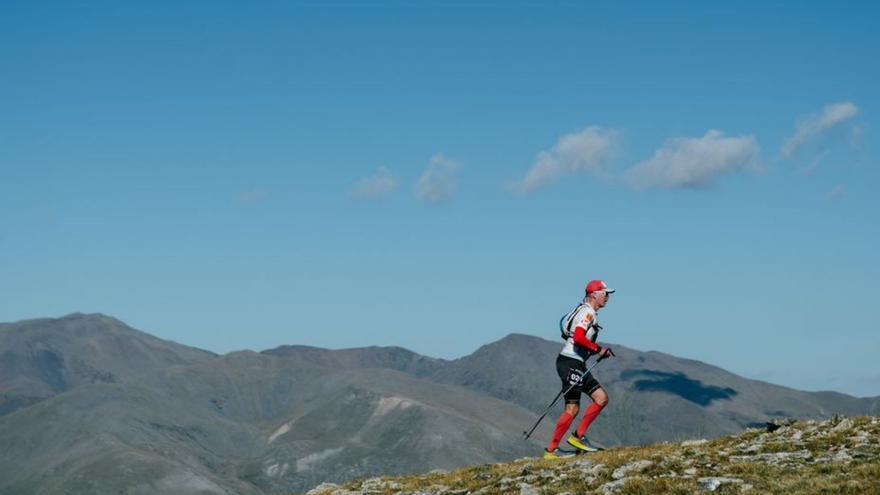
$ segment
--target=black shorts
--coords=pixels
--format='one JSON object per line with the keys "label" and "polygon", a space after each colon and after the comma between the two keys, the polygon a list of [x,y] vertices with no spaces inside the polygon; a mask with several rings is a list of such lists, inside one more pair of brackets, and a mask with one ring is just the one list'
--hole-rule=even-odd
{"label": "black shorts", "polygon": [[[559,354],[556,361],[557,372],[562,382],[563,391],[567,389],[581,377],[586,369],[585,362]],[[601,386],[591,372],[586,375],[580,384],[573,387],[564,395],[566,403],[580,403],[580,398],[582,393],[591,394]]]}

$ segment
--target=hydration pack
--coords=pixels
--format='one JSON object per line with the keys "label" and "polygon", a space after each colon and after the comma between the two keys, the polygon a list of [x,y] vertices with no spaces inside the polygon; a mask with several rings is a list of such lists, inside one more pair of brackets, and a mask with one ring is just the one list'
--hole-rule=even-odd
{"label": "hydration pack", "polygon": [[573,310],[562,316],[559,323],[561,337],[563,340],[567,340],[573,335],[574,329],[574,317],[586,303],[579,303]]}

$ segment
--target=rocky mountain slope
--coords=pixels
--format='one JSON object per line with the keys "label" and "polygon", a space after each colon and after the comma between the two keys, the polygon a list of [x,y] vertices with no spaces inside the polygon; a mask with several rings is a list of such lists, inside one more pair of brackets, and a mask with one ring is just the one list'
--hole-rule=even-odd
{"label": "rocky mountain slope", "polygon": [[[608,445],[624,445],[727,434],[780,417],[825,418],[833,414],[880,414],[880,398],[856,398],[835,392],[806,392],[741,377],[714,366],[657,352],[644,352],[612,344],[618,357],[602,362],[593,372],[609,392],[611,400],[608,408],[597,420],[594,433],[598,441]],[[514,334],[484,346],[468,356],[450,361],[432,359],[398,348],[373,348],[336,351],[290,346],[263,352],[269,354],[321,363],[331,367],[374,368],[392,368],[422,379],[463,387],[538,412],[544,408],[558,389],[559,383],[553,364],[562,344],[532,336]]]}
{"label": "rocky mountain slope", "polygon": [[742,493],[855,494],[880,493],[880,417],[835,417],[821,422],[785,420],[768,424],[766,428],[748,430],[742,433],[709,440],[705,439],[616,449],[559,460],[521,459],[512,463],[484,464],[450,472],[435,472],[422,475],[363,479],[350,482],[342,486],[326,483],[310,491],[307,495],[468,495],[518,494],[525,495],[576,494],[627,494]]}
{"label": "rocky mountain slope", "polygon": [[14,323],[0,323],[0,416],[18,409],[86,384],[124,382],[149,373],[177,365],[188,365],[216,357],[213,353],[163,340],[131,328],[114,318],[101,315],[73,314],[63,318],[30,320]]}
{"label": "rocky mountain slope", "polygon": [[[128,343],[107,317],[74,315],[45,323],[30,341],[31,347],[18,345],[0,350],[2,354],[34,365],[16,368],[0,378],[3,383],[69,374],[68,362],[78,362],[113,379],[64,381],[65,386],[30,404],[20,405],[0,418],[0,493],[204,493],[253,494],[276,493],[312,486],[326,479],[342,480],[382,472],[407,472],[518,457],[539,448],[538,443],[523,443],[514,432],[534,417],[525,408],[461,388],[432,382],[388,368],[337,367],[246,351],[219,356],[200,352],[184,363],[131,359],[134,369],[127,371],[116,355],[91,359],[81,350],[92,340],[115,342],[109,353],[140,345],[141,333],[130,329]],[[38,362],[40,339],[45,336],[60,359]],[[82,318],[95,321],[96,333],[77,338]],[[179,356],[177,344],[170,343],[158,356]],[[17,334],[29,334],[17,325],[10,325]],[[73,341],[69,348],[58,342]]]}
{"label": "rocky mountain slope", "polygon": [[[434,359],[395,347],[330,350],[290,345],[258,353],[247,351],[218,355],[156,338],[104,315],[75,315],[0,325],[0,493],[191,493],[266,494],[308,489],[324,481],[340,482],[360,476],[418,472],[509,460],[541,451],[553,421],[547,420],[528,443],[520,437],[559,388],[553,364],[560,343],[523,335],[511,335],[457,360]],[[611,404],[592,429],[595,438],[608,446],[725,435],[778,416],[823,419],[834,413],[876,414],[878,399],[859,399],[841,394],[803,392],[739,377],[704,363],[616,346],[618,357],[600,364],[596,373],[612,394]]]}

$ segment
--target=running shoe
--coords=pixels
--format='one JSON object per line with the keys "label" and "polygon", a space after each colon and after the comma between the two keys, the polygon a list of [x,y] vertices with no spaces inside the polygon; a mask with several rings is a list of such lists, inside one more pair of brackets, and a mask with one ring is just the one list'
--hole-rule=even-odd
{"label": "running shoe", "polygon": [[567,440],[567,443],[581,451],[586,452],[594,452],[598,451],[603,450],[602,448],[594,445],[584,436],[582,437],[578,437],[574,435],[570,435]]}

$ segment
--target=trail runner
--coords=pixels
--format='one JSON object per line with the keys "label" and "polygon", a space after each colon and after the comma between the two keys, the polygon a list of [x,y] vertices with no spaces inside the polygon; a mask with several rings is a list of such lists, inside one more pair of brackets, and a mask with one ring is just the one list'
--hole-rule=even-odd
{"label": "trail runner", "polygon": [[584,300],[571,319],[571,326],[575,328],[569,335],[562,350],[556,359],[556,367],[564,389],[579,381],[565,396],[565,408],[558,420],[551,439],[544,452],[543,458],[557,458],[569,456],[569,452],[561,451],[558,446],[562,438],[568,430],[579,411],[581,394],[586,394],[592,399],[574,433],[567,438],[567,443],[580,451],[589,452],[600,450],[587,439],[586,433],[590,425],[608,403],[608,394],[591,373],[581,377],[586,369],[586,361],[590,356],[597,355],[599,360],[614,356],[611,349],[596,343],[601,326],[599,325],[597,312],[607,304],[610,294],[614,292],[601,280],[592,280],[586,286]]}

